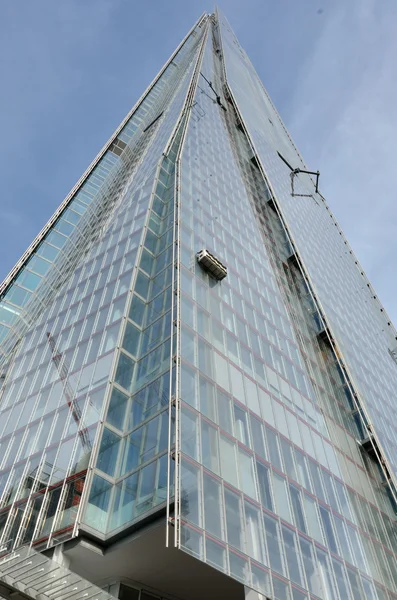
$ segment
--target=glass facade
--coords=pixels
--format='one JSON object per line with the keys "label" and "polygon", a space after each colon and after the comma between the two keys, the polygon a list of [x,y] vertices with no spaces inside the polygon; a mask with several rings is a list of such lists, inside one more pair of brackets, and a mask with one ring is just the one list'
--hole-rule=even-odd
{"label": "glass facade", "polygon": [[[0,301],[0,554],[27,543],[41,550],[84,532],[109,543],[153,515],[167,515],[168,542],[267,597],[282,600],[389,600],[397,597],[397,537],[394,475],[397,462],[394,426],[396,364],[392,355],[396,334],[324,200],[308,176],[290,171],[305,166],[247,57],[222,14],[201,17],[87,173],[3,285]],[[227,268],[227,277],[219,282],[195,258],[204,249]]]}
{"label": "glass facade", "polygon": [[[335,290],[329,292],[338,271],[327,243],[319,244],[325,226],[307,222],[298,235],[297,212],[301,225],[305,220],[304,206],[316,211],[323,197],[315,198],[313,183],[295,182],[295,193],[311,193],[313,198],[292,196],[290,175],[278,152],[296,167],[305,167],[256,75],[222,15],[211,25],[195,100],[201,115],[190,120],[182,152],[178,252],[178,280],[180,355],[177,372],[177,403],[180,419],[177,438],[176,515],[175,544],[263,594],[275,598],[390,598],[396,593],[396,538],[393,485],[385,481],[384,470],[371,449],[365,452],[368,420],[357,407],[360,390],[356,390],[354,372],[326,307],[335,306]],[[228,267],[228,277],[219,284],[195,262],[195,253],[204,247]],[[310,264],[316,259],[324,286],[322,296],[316,286]],[[284,175],[279,187],[280,176],[267,169],[270,159]],[[390,371],[395,368],[386,348],[382,356]],[[282,203],[285,197],[291,207],[290,221]],[[308,263],[300,244],[306,244],[312,260]],[[331,330],[338,349],[323,334]],[[339,304],[350,292],[347,282]],[[261,154],[261,143],[266,144],[267,154]]]}
{"label": "glass facade", "polygon": [[225,19],[220,18],[225,56],[225,64],[230,89],[238,106],[257,156],[270,182],[281,213],[287,225],[290,237],[295,243],[321,310],[344,362],[344,366],[353,385],[357,401],[355,408],[360,408],[364,412],[366,425],[370,425],[387,463],[392,478],[397,474],[396,420],[397,402],[396,390],[397,380],[396,362],[390,354],[396,346],[396,330],[391,323],[323,197],[314,193],[314,185],[306,175],[295,179],[295,192],[308,195],[304,198],[292,196],[290,171],[277,152],[282,154],[293,167],[306,168],[300,156],[269,99],[248,58],[241,48]]}
{"label": "glass facade", "polygon": [[[159,350],[155,342],[172,329],[166,311],[169,303],[170,237],[168,224],[172,219],[171,159],[162,156],[182,110],[204,33],[200,20],[184,40],[124,125],[113,137],[85,180],[13,278],[4,284],[0,307],[1,315],[13,315],[12,322],[4,318],[0,347],[2,382],[0,406],[0,547],[5,551],[30,542],[40,549],[74,536],[78,520],[87,520],[91,528],[99,533],[121,526],[127,513],[133,522],[128,498],[136,493],[137,468],[143,470],[138,485],[143,502],[137,502],[137,516],[147,511],[151,504],[148,499],[155,479],[159,490],[152,503],[164,502],[167,478],[168,416],[161,411],[168,408],[168,380],[163,371],[169,370],[169,338]],[[145,375],[142,366],[149,351],[153,351],[151,377]],[[85,489],[90,501],[81,515],[81,499]],[[110,500],[116,514],[106,523],[107,507]],[[132,380],[135,361],[140,381]],[[123,451],[122,464],[116,465],[118,452]],[[133,390],[139,390],[130,409]],[[162,320],[151,327],[157,315]],[[156,364],[159,355],[163,369]],[[23,291],[24,302],[17,301]],[[46,263],[46,270],[36,266]],[[88,472],[90,492],[86,486]]]}

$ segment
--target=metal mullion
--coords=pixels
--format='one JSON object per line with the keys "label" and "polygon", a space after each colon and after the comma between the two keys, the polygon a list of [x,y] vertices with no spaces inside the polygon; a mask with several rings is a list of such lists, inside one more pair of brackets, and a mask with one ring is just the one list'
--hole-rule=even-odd
{"label": "metal mullion", "polygon": [[[175,265],[176,271],[176,344],[175,352],[176,358],[175,401],[175,450],[174,454],[175,466],[175,503],[174,546],[180,549],[181,543],[180,511],[181,499],[180,470],[180,396],[180,323],[181,315],[180,292],[180,246],[179,242],[180,238],[180,202],[181,180],[181,161],[187,132],[191,115],[191,110],[188,110],[186,118],[182,125],[182,131],[175,162],[175,205],[176,213],[175,218],[176,244],[176,261]],[[208,32],[209,26],[207,21],[207,25],[202,41],[199,55],[197,59],[191,84],[186,101],[187,109],[191,109],[196,92],[199,75],[208,38]]]}
{"label": "metal mullion", "polygon": [[[18,507],[16,506],[14,501],[13,501],[9,509],[8,513],[8,517],[3,532],[3,537],[7,537],[7,536],[11,535],[11,531],[18,513]],[[11,547],[15,546],[14,545],[14,538],[10,538],[7,540],[5,540],[1,543],[7,543],[11,542]]]}
{"label": "metal mullion", "polygon": [[[76,455],[76,450],[78,446],[79,436],[78,430],[75,435],[74,443],[73,448],[69,462],[66,471],[65,477],[63,483],[63,488],[61,492],[60,497],[54,517],[49,537],[49,539],[53,539],[53,535],[59,520],[60,515],[64,508],[66,501],[68,487],[70,483],[68,480],[72,462]],[[72,415],[70,414],[67,421],[67,424],[71,423]],[[85,411],[81,416],[81,421],[84,425],[84,419]],[[62,502],[63,507],[61,510],[61,503]],[[89,403],[86,402],[87,407]],[[89,409],[87,408],[84,410],[86,411]],[[82,446],[84,451],[83,443]]]}
{"label": "metal mullion", "polygon": [[[8,477],[6,483],[4,487],[3,492],[0,496],[0,506],[1,508],[1,503],[3,500],[3,496],[4,498],[8,490],[8,485],[13,474],[13,466],[10,466],[10,469]],[[1,539],[1,534],[0,536],[0,541]],[[4,530],[5,532],[5,529]]]}
{"label": "metal mullion", "polygon": [[[29,521],[32,515],[33,511],[33,505],[31,501],[31,495],[32,491],[31,490],[26,502],[25,507],[23,511],[23,514],[18,530],[15,540],[17,546],[23,545],[19,543],[21,538],[23,535],[24,530],[26,530],[26,525]],[[23,476],[21,479],[21,486],[23,481]],[[21,488],[18,488],[18,492],[19,490]]]}
{"label": "metal mullion", "polygon": [[63,480],[62,487],[60,495],[54,515],[49,534],[49,543],[52,538],[53,532],[56,531],[56,526],[58,522],[60,513],[64,509],[62,508],[65,504],[67,489],[67,471]]}
{"label": "metal mullion", "polygon": [[[48,499],[49,495],[48,490],[48,486],[47,484],[45,490],[43,494],[43,500],[36,520],[36,524],[33,531],[32,538],[30,543],[32,544],[36,536],[38,530],[44,523],[44,518],[45,512],[48,507]],[[34,481],[35,483],[39,481],[38,477],[42,470],[45,464],[45,454],[43,449],[41,461],[39,463]]]}

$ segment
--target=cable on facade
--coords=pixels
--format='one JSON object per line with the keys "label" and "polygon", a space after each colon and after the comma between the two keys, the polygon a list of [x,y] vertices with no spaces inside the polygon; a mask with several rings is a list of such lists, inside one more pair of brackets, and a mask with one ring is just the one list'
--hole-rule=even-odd
{"label": "cable on facade", "polygon": [[214,94],[215,95],[217,104],[224,110],[226,111],[227,110],[223,103],[222,103],[220,95],[218,94],[217,93],[213,86],[211,81],[210,81],[204,76],[202,72],[200,72],[200,74],[207,83],[210,88]]}

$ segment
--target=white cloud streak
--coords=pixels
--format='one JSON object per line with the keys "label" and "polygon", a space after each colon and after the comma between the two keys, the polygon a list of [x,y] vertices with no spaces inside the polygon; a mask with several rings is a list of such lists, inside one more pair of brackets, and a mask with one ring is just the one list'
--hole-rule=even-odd
{"label": "white cloud streak", "polygon": [[336,5],[333,11],[325,11],[323,16],[329,20],[313,46],[313,51],[299,68],[297,82],[287,108],[286,121],[307,163],[312,167],[321,171],[320,185],[352,245],[392,318],[397,321],[395,262],[397,249],[397,170],[395,165],[397,154],[397,69],[396,65],[397,41],[395,30],[397,7],[393,2],[378,3],[373,0],[352,0],[348,3]]}

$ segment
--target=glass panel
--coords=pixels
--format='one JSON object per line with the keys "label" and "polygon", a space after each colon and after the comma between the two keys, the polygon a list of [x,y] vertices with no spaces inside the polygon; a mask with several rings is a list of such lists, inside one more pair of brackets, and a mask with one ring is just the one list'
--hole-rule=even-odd
{"label": "glass panel", "polygon": [[107,422],[122,431],[125,417],[126,409],[128,400],[128,396],[123,393],[119,390],[115,388],[113,388],[110,400],[107,416]]}
{"label": "glass panel", "polygon": [[256,464],[261,501],[263,505],[270,510],[273,511],[273,503],[270,484],[269,473],[269,468],[257,460]]}
{"label": "glass panel", "polygon": [[220,539],[224,539],[224,535],[223,512],[221,508],[222,504],[221,487],[217,481],[204,473],[203,480],[203,491],[205,500],[204,507],[204,511],[205,529],[213,535]]}
{"label": "glass panel", "polygon": [[281,517],[287,521],[292,522],[290,505],[288,495],[286,482],[285,478],[281,477],[277,473],[273,472],[273,481],[274,493],[276,504],[276,511]]}
{"label": "glass panel", "polygon": [[122,344],[123,348],[128,352],[133,355],[137,355],[140,338],[140,330],[131,323],[127,321],[126,328]]}
{"label": "glass panel", "polygon": [[89,498],[85,513],[85,519],[88,525],[99,531],[104,532],[106,529],[110,497],[112,486],[109,482],[96,475],[94,475]]}
{"label": "glass panel", "polygon": [[238,480],[236,466],[236,450],[234,442],[225,437],[221,435],[220,438],[220,447],[221,469],[221,474],[224,479],[236,487],[238,487]]}
{"label": "glass panel", "polygon": [[107,428],[105,428],[103,433],[97,461],[97,468],[111,476],[115,473],[118,455],[120,446],[121,438]]}
{"label": "glass panel", "polygon": [[241,500],[239,496],[226,488],[224,493],[225,499],[226,521],[227,540],[230,545],[244,552],[244,531],[242,525],[241,504]]}
{"label": "glass panel", "polygon": [[285,576],[284,560],[281,548],[281,540],[278,521],[265,514],[264,517],[266,536],[270,565],[270,567],[279,573]]}
{"label": "glass panel", "polygon": [[218,439],[218,434],[217,430],[206,422],[202,420],[201,429],[202,460],[204,466],[215,473],[219,473],[219,462]]}
{"label": "glass panel", "polygon": [[296,536],[294,532],[285,526],[282,526],[282,534],[287,565],[290,579],[294,582],[304,587],[305,583],[304,584],[303,572],[300,557],[300,553],[298,548]]}
{"label": "glass panel", "polygon": [[131,358],[124,354],[120,353],[118,364],[115,377],[115,381],[125,389],[131,391],[134,373],[135,363]]}

